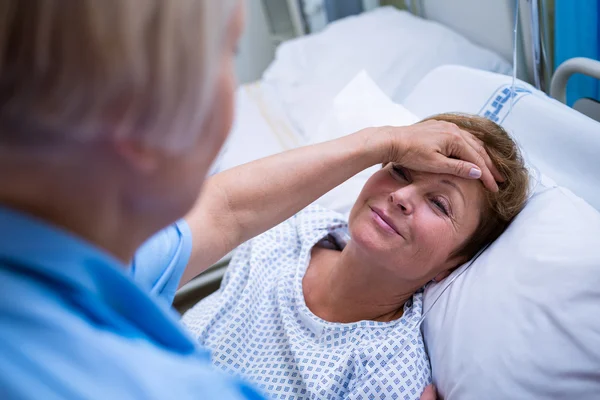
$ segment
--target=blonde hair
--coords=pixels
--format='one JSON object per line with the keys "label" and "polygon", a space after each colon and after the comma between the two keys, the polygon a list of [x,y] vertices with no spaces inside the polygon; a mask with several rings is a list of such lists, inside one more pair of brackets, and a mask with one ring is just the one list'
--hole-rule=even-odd
{"label": "blonde hair", "polygon": [[79,142],[116,138],[133,139],[144,146],[164,149],[174,152],[182,151],[196,141],[213,97],[214,83],[228,26],[238,0],[1,0],[0,5],[0,147],[19,145],[35,146],[41,143],[72,141]]}

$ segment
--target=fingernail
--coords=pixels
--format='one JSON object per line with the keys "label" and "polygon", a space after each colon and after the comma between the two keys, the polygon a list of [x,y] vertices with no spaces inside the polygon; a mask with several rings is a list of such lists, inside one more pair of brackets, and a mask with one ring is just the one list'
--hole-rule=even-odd
{"label": "fingernail", "polygon": [[477,168],[472,168],[469,173],[469,176],[472,178],[480,178],[482,174],[480,170]]}

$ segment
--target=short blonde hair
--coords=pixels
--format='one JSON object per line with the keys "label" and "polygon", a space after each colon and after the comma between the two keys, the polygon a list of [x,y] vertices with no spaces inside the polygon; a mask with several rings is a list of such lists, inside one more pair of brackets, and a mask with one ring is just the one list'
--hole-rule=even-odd
{"label": "short blonde hair", "polygon": [[45,142],[68,141],[82,142],[107,138],[130,138],[145,146],[165,149],[175,152],[183,151],[196,141],[213,97],[214,83],[228,26],[237,0],[1,0],[0,5],[0,148],[16,144],[34,145]]}

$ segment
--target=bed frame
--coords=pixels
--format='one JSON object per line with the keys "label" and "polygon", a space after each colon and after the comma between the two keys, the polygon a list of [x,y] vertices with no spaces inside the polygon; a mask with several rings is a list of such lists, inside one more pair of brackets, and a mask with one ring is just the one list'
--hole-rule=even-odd
{"label": "bed frame", "polygon": [[[567,60],[558,67],[552,78],[550,90],[550,96],[566,104],[566,89],[568,80],[572,74],[579,73],[592,77],[596,79],[600,79],[600,61],[594,60],[587,58],[580,57]],[[600,104],[597,100],[589,98],[583,98],[576,100],[572,108],[591,118],[600,122]]]}

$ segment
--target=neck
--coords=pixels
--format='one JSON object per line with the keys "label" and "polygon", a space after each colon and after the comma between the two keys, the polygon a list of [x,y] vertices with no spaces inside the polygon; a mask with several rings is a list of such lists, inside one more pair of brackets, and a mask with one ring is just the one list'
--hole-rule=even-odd
{"label": "neck", "polygon": [[154,230],[158,230],[160,226],[153,228],[148,227],[148,222],[127,212],[127,202],[120,187],[118,175],[92,168],[93,163],[87,163],[84,159],[70,165],[38,165],[34,163],[20,162],[5,163],[0,160],[0,204],[26,213],[62,228],[103,249],[127,265],[137,249]]}
{"label": "neck", "polygon": [[362,320],[391,321],[401,317],[404,305],[418,289],[413,282],[403,281],[391,276],[384,266],[376,265],[358,250],[350,242],[342,252],[317,248],[313,249],[311,263],[303,281],[303,287],[306,304],[313,313],[323,319],[332,322],[350,323]]}

